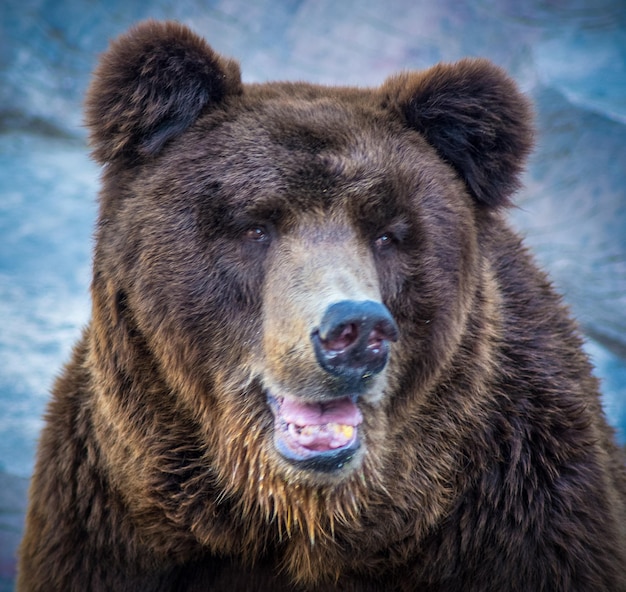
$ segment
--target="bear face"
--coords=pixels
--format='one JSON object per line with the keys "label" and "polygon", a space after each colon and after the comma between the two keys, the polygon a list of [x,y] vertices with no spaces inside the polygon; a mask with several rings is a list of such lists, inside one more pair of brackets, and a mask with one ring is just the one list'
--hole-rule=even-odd
{"label": "bear face", "polygon": [[[233,419],[244,415],[237,402],[243,398],[261,401],[262,466],[275,466],[287,479],[315,483],[340,480],[368,459],[380,456],[368,443],[385,423],[372,408],[364,416],[356,400],[381,409],[390,378],[400,379],[409,364],[417,381],[425,384],[458,344],[473,293],[477,266],[473,207],[505,200],[529,145],[530,130],[518,129],[505,147],[507,120],[526,120],[527,103],[516,93],[504,104],[492,85],[511,85],[502,73],[486,62],[468,61],[439,74],[448,87],[427,89],[420,78],[390,80],[379,93],[285,84],[267,85],[243,91],[234,68],[196,40],[186,39],[179,28],[152,25],[135,32],[119,45],[103,64],[87,103],[95,154],[107,165],[137,167],[124,200],[99,234],[99,244],[110,250],[96,257],[120,275],[110,281],[151,349],[171,376],[164,377],[177,391],[196,393],[188,408],[201,409],[217,390]],[[445,163],[411,117],[419,99],[427,104],[431,92],[458,102],[456,83],[465,93],[462,104],[446,107],[446,118],[459,118],[429,126],[446,128],[442,134],[467,133],[472,121],[484,144],[485,129],[493,136],[492,154],[466,140],[465,151],[482,149],[486,161],[470,166],[458,163],[475,195],[458,179],[457,156],[441,139],[434,142],[450,162]],[[320,329],[330,308],[352,302],[348,317],[364,316],[364,326],[339,318],[328,331],[344,331],[341,337],[321,336]],[[488,159],[517,159],[496,191],[479,185],[481,175],[493,182]],[[363,343],[349,347],[358,357],[375,356],[374,364],[336,362],[346,355],[346,332],[352,329]],[[233,368],[216,390],[215,375],[224,367]],[[105,189],[103,208],[116,199]],[[440,116],[435,108],[425,116],[435,120]],[[396,352],[423,351],[409,358]],[[412,310],[402,310],[402,302],[413,302]],[[122,95],[117,79],[126,76]],[[377,312],[365,313],[363,307],[379,307]],[[244,425],[235,427],[235,434],[245,433]],[[496,121],[489,108],[501,110]],[[186,353],[172,360],[171,351]],[[194,72],[183,79],[186,66]]]}
{"label": "bear face", "polygon": [[[501,215],[516,187],[533,139],[529,104],[502,70],[484,60],[467,60],[391,77],[378,89],[331,88],[300,83],[241,84],[239,69],[180,24],[145,22],[114,42],[97,69],[86,102],[93,156],[104,166],[94,260],[92,321],[55,393],[35,475],[30,523],[22,550],[21,589],[41,589],[34,581],[56,582],[59,589],[88,589],[96,579],[103,589],[233,589],[231,568],[248,576],[242,589],[258,586],[259,570],[268,567],[273,590],[298,584],[308,589],[413,589],[418,586],[455,590],[552,589],[620,590],[622,491],[609,473],[625,471],[600,410],[597,387],[568,314]],[[44,514],[52,525],[55,506],[66,508],[50,540],[37,537]],[[84,553],[74,561],[76,532],[85,533]],[[583,554],[561,552],[572,545]],[[103,569],[98,557],[112,558]]]}

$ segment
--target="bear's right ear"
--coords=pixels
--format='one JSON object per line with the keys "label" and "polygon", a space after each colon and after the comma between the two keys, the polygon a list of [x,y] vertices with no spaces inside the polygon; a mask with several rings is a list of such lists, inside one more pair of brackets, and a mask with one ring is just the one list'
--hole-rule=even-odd
{"label": "bear's right ear", "polygon": [[174,22],[158,22],[150,20],[139,24],[113,42],[102,57],[93,77],[86,99],[86,123],[90,130],[90,138],[94,158],[103,164],[122,158],[131,160],[156,155],[166,142],[188,128],[208,105],[217,104],[229,95],[240,94],[242,90],[240,71],[237,63],[217,55],[206,42],[184,25]]}

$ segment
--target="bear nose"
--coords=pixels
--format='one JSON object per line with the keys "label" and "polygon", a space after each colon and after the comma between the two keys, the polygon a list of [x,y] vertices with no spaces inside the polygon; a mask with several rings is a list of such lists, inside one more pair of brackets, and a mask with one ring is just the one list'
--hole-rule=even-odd
{"label": "bear nose", "polygon": [[318,363],[329,373],[344,379],[354,388],[368,378],[382,370],[387,362],[390,347],[388,342],[398,340],[398,328],[390,312],[382,303],[374,301],[357,301],[345,300],[330,305],[326,310],[318,328],[312,332],[311,337]]}

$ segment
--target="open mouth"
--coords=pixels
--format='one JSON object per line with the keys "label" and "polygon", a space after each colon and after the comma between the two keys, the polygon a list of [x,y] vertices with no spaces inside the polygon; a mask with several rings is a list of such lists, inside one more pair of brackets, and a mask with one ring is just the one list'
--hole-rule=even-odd
{"label": "open mouth", "polygon": [[358,434],[358,426],[364,421],[353,397],[347,397],[321,402],[302,401],[294,397],[268,395],[268,401],[274,416],[274,442],[277,450],[284,458],[303,467],[326,472],[340,469],[351,460],[360,445]]}

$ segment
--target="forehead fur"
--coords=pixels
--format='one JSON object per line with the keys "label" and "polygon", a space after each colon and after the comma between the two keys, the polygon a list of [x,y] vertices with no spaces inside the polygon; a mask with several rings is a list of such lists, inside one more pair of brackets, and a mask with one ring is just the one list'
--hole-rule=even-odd
{"label": "forehead fur", "polygon": [[203,194],[220,192],[223,200],[230,199],[240,212],[254,207],[258,213],[284,207],[305,211],[310,208],[327,208],[340,199],[356,202],[367,199],[374,209],[383,205],[392,210],[391,196],[400,199],[427,184],[434,186],[454,182],[454,173],[419,134],[404,127],[390,115],[362,100],[356,105],[331,95],[287,100],[280,96],[268,97],[266,88],[263,98],[239,98],[226,117],[207,115],[167,149],[154,168],[154,176],[164,183],[186,183],[185,190]]}

